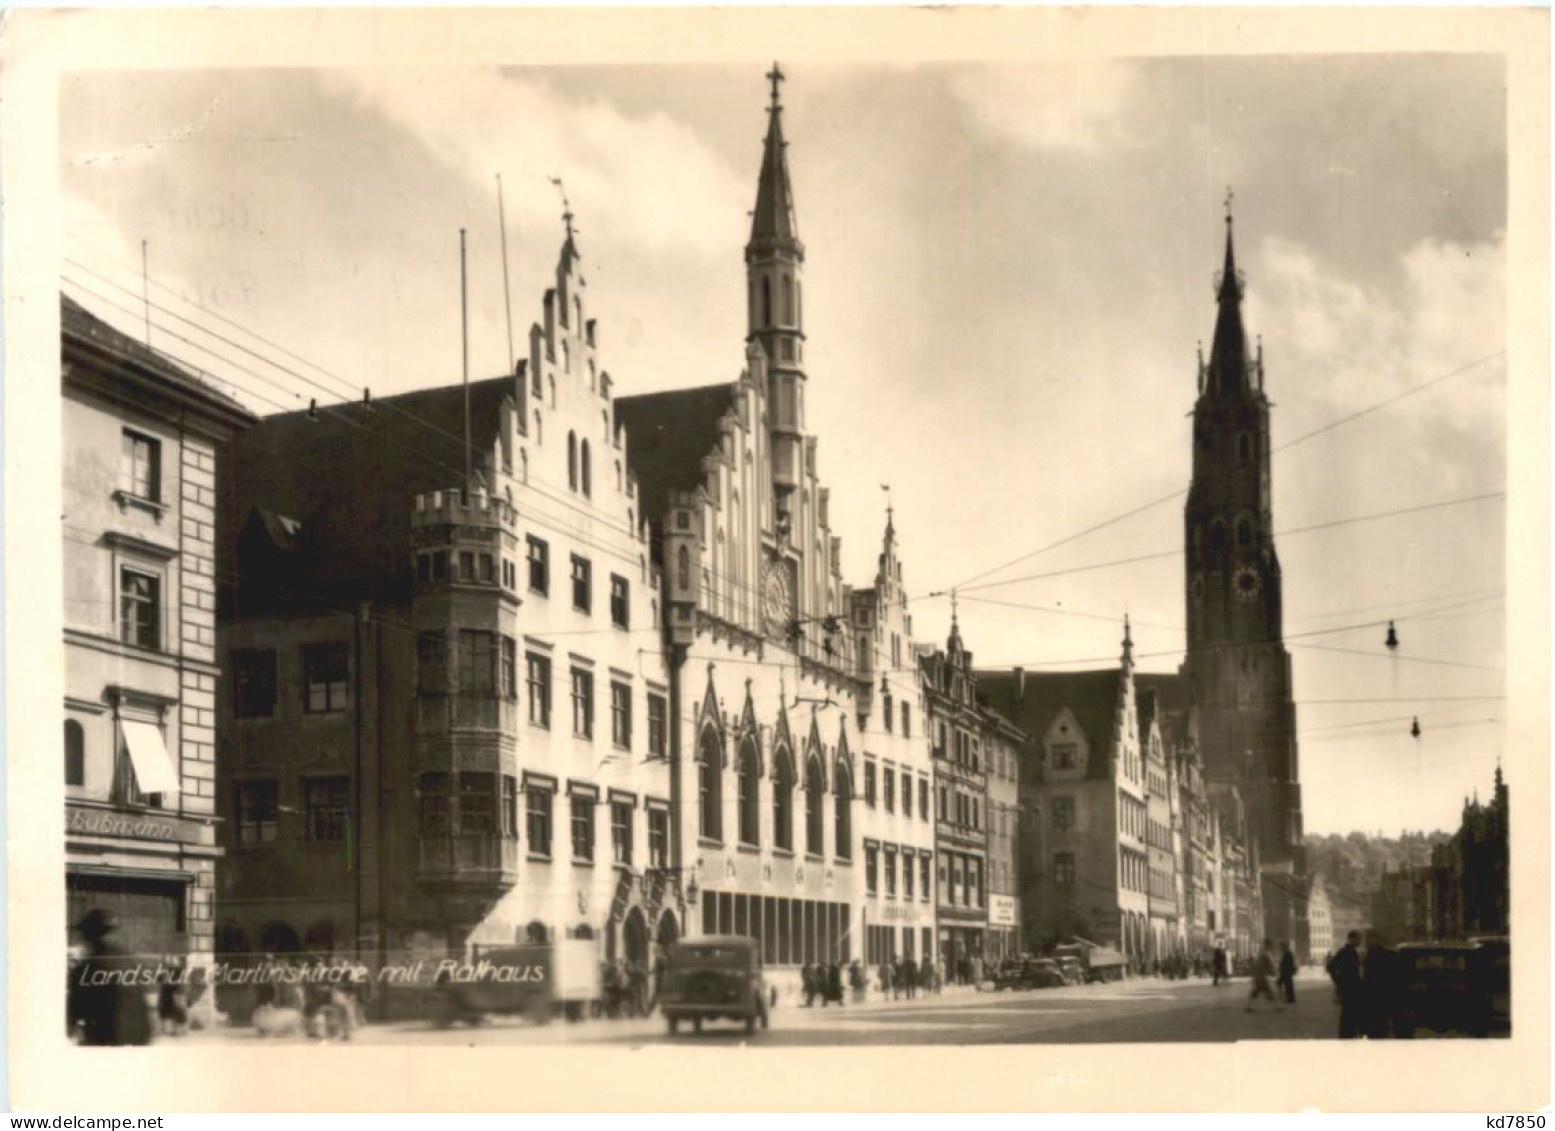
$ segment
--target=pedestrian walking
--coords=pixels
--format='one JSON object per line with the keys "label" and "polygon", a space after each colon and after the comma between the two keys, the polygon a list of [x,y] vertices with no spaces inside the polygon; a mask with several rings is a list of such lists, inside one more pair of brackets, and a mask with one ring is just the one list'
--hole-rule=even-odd
{"label": "pedestrian walking", "polygon": [[187,1032],[189,1019],[188,996],[185,981],[187,970],[184,959],[174,958],[171,964],[172,975],[159,986],[157,1010],[160,1033],[164,1035],[182,1035]]}
{"label": "pedestrian walking", "polygon": [[892,961],[888,958],[881,962],[879,969],[879,979],[883,998],[889,996],[893,1001],[897,997],[894,985],[894,971]]}
{"label": "pedestrian walking", "polygon": [[109,937],[117,931],[117,923],[108,912],[94,908],[78,923],[78,930],[86,945],[86,956],[76,969],[67,997],[68,1018],[72,1030],[84,1045],[104,1046],[147,1045],[153,1037],[150,1013],[143,993],[127,975],[136,963]]}
{"label": "pedestrian walking", "polygon": [[1284,1008],[1275,1001],[1271,982],[1276,970],[1275,963],[1271,952],[1273,944],[1271,939],[1265,939],[1261,950],[1254,962],[1252,970],[1252,988],[1245,1008],[1246,1012],[1254,1012],[1254,1002],[1261,997],[1265,998],[1278,1009]]}
{"label": "pedestrian walking", "polygon": [[1218,987],[1222,981],[1229,979],[1229,973],[1228,956],[1224,945],[1218,945],[1214,950],[1212,962],[1213,980],[1213,985]]}
{"label": "pedestrian walking", "polygon": [[841,967],[839,963],[834,961],[826,969],[826,977],[825,994],[823,998],[823,1006],[830,1001],[834,1001],[841,1007],[845,1005]]}
{"label": "pedestrian walking", "polygon": [[1282,942],[1283,951],[1280,959],[1278,973],[1278,984],[1283,989],[1285,1003],[1294,1005],[1296,1001],[1294,985],[1294,980],[1297,970],[1297,963],[1289,941]]}
{"label": "pedestrian walking", "polygon": [[903,964],[900,976],[905,988],[908,1001],[915,1000],[918,981],[917,966],[911,956],[903,959]]}
{"label": "pedestrian walking", "polygon": [[803,994],[804,998],[803,1007],[811,1007],[818,991],[816,966],[807,962],[802,967],[801,973]]}
{"label": "pedestrian walking", "polygon": [[1362,962],[1362,997],[1365,1034],[1370,1039],[1384,1039],[1393,1037],[1393,1025],[1396,1008],[1396,955],[1376,931],[1367,934]]}
{"label": "pedestrian walking", "polygon": [[1359,949],[1362,939],[1361,932],[1352,930],[1348,933],[1346,943],[1327,963],[1326,970],[1334,984],[1340,1004],[1339,1035],[1340,1039],[1354,1039],[1364,1035],[1362,1022],[1363,970]]}

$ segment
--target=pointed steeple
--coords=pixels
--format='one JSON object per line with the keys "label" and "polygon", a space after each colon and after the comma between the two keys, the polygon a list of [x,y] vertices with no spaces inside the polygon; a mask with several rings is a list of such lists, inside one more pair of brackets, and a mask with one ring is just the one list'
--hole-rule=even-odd
{"label": "pointed steeple", "polygon": [[1132,671],[1134,666],[1133,657],[1133,644],[1131,636],[1131,629],[1129,617],[1126,612],[1124,620],[1124,632],[1122,646],[1121,663],[1125,670]]}
{"label": "pointed steeple", "polygon": [[952,589],[951,596],[952,619],[947,644],[947,651],[953,655],[963,652],[964,648],[959,628],[958,617],[958,601],[956,593]]}
{"label": "pointed steeple", "polygon": [[1242,322],[1241,305],[1244,289],[1244,281],[1236,266],[1234,247],[1233,218],[1231,212],[1232,194],[1228,188],[1226,203],[1226,243],[1223,267],[1218,277],[1216,290],[1218,310],[1208,369],[1207,389],[1212,394],[1235,394],[1246,387],[1248,364],[1247,336]]}
{"label": "pointed steeple", "polygon": [[772,85],[768,127],[747,255],[767,253],[778,250],[789,250],[802,258],[786,154],[787,144],[783,136],[780,85],[786,78],[775,62],[767,77]]}

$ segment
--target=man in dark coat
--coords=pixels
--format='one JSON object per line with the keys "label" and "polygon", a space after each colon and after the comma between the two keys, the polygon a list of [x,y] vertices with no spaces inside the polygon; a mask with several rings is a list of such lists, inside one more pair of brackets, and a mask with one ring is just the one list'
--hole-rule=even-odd
{"label": "man in dark coat", "polygon": [[1329,960],[1326,969],[1335,986],[1340,1002],[1339,1038],[1352,1039],[1363,1035],[1362,1014],[1363,971],[1360,953],[1361,933],[1353,930],[1348,933],[1346,944]]}
{"label": "man in dark coat", "polygon": [[825,985],[825,992],[823,998],[823,1006],[830,1001],[834,1001],[840,1006],[845,1005],[841,967],[839,963],[833,961],[829,966],[824,967]]}
{"label": "man in dark coat", "polygon": [[1277,981],[1284,993],[1284,999],[1287,1004],[1295,1004],[1294,978],[1297,971],[1297,964],[1289,942],[1285,940],[1282,944],[1283,951],[1279,964]]}
{"label": "man in dark coat", "polygon": [[1229,968],[1227,950],[1221,945],[1215,948],[1213,956],[1213,985],[1219,986],[1222,980],[1229,978]]}
{"label": "man in dark coat", "polygon": [[1369,1039],[1392,1038],[1395,1008],[1396,955],[1376,932],[1368,932],[1362,972],[1362,995],[1365,1031]]}
{"label": "man in dark coat", "polygon": [[87,1045],[145,1045],[151,1043],[153,1032],[151,1017],[143,990],[135,983],[138,964],[108,938],[117,928],[110,913],[95,908],[82,919],[77,929],[87,945],[87,955],[74,971],[68,995],[69,1018],[72,1030],[79,1033],[81,1043]]}

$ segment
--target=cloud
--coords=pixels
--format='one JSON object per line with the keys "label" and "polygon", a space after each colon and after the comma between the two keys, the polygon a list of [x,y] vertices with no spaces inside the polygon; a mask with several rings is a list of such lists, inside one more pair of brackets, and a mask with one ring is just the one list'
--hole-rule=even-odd
{"label": "cloud", "polygon": [[[1293,355],[1280,363],[1283,372],[1299,375],[1308,395],[1332,411],[1354,411],[1506,349],[1506,253],[1504,231],[1489,241],[1461,243],[1426,237],[1400,255],[1395,273],[1386,281],[1363,281],[1332,270],[1299,243],[1273,237],[1262,243],[1249,304],[1251,323]],[[1504,386],[1504,363],[1496,359],[1467,372],[1463,381],[1447,381],[1429,397],[1400,402],[1395,412],[1407,419],[1425,413],[1440,421],[1444,416],[1467,431],[1499,434],[1503,425],[1500,397],[1485,395]]]}
{"label": "cloud", "polygon": [[556,224],[561,205],[549,175],[561,176],[583,237],[591,243],[629,244],[657,251],[691,251],[706,256],[727,255],[731,234],[721,223],[743,220],[750,196],[749,173],[732,169],[690,129],[662,113],[629,116],[601,98],[569,99],[542,83],[500,74],[461,74],[457,84],[446,83],[436,74],[395,72],[330,72],[329,83],[404,130],[448,167],[485,189],[502,169],[510,212],[516,222]]}
{"label": "cloud", "polygon": [[952,89],[981,127],[994,136],[1032,149],[1093,151],[1129,141],[1124,112],[1138,82],[1137,70],[1125,63],[1099,60],[986,67],[966,72],[953,80]]}

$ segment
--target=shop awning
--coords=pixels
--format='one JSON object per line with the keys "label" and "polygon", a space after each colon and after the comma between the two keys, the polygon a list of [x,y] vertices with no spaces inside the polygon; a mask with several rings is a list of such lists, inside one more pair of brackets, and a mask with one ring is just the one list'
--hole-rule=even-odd
{"label": "shop awning", "polygon": [[167,750],[160,729],[148,723],[121,720],[120,725],[140,791],[146,793],[177,794],[179,790],[179,779],[177,771]]}

